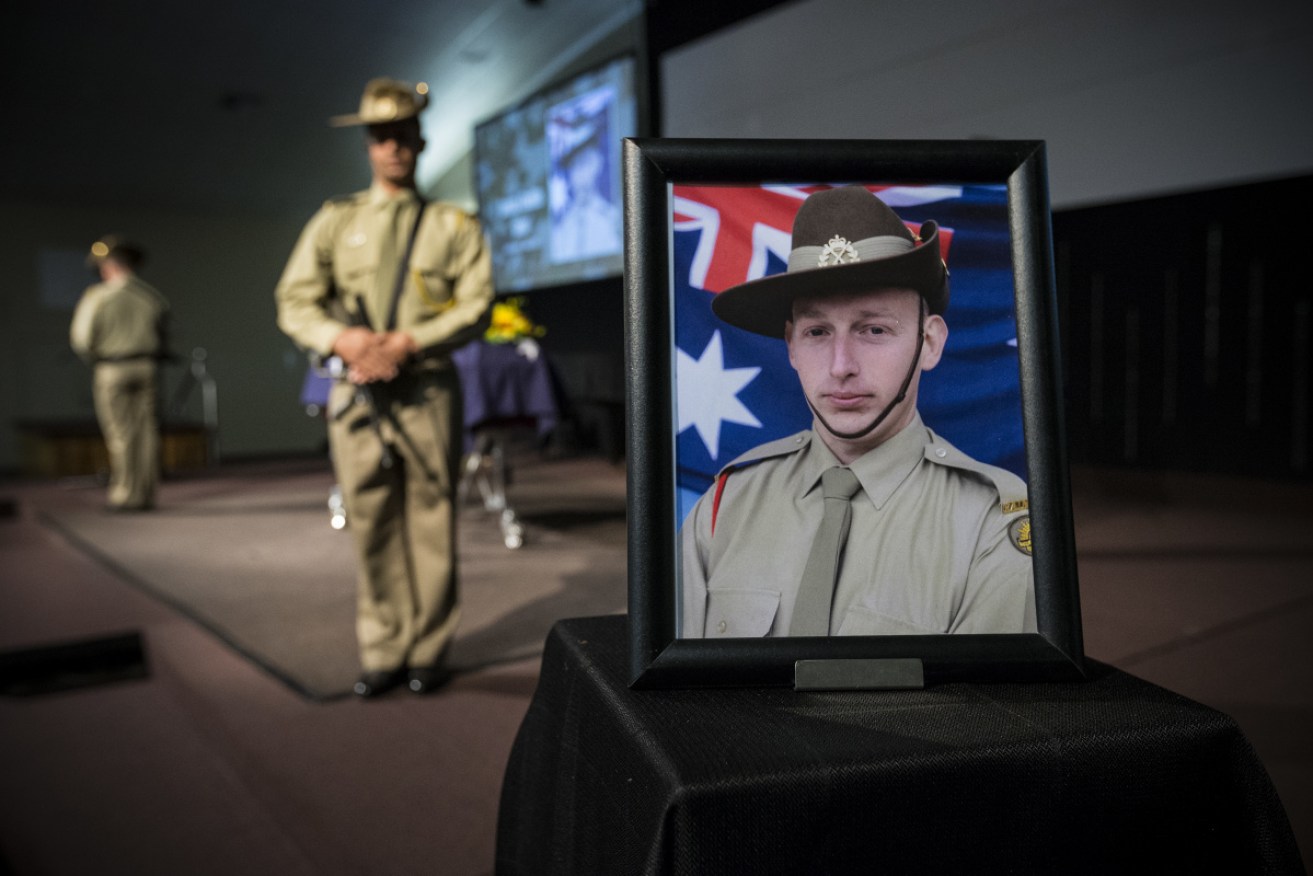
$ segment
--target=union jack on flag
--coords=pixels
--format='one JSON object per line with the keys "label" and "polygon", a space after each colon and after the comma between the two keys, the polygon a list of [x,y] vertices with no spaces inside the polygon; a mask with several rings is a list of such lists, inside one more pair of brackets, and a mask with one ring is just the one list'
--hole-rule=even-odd
{"label": "union jack on flag", "polygon": [[[785,271],[794,214],[807,196],[825,185],[675,186],[673,191],[672,256],[676,356],[676,461],[680,522],[723,466],[756,445],[812,427],[812,418],[781,340],[764,337],[731,326],[715,317],[709,304],[716,293],[739,283]],[[1026,476],[1006,187],[1001,185],[868,186],[915,231],[925,219],[940,223],[940,245],[950,273],[949,341],[938,367],[923,375],[918,406],[925,423],[972,457]]]}

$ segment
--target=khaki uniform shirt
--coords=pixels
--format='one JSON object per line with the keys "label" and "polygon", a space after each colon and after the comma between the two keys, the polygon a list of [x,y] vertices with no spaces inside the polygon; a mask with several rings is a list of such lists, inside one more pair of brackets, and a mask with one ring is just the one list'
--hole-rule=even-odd
{"label": "khaki uniform shirt", "polygon": [[70,344],[81,358],[91,363],[141,357],[158,357],[164,350],[164,324],[169,307],[161,293],[138,277],[130,276],[93,285],[86,290],[75,309],[70,328]]}
{"label": "khaki uniform shirt", "polygon": [[[358,297],[363,300],[370,325],[377,331],[385,330],[392,289],[376,289],[376,274],[391,218],[391,197],[376,185],[367,190],[329,201],[311,218],[295,247],[276,290],[279,327],[303,348],[328,356],[338,335],[350,322]],[[425,357],[441,356],[480,335],[485,328],[493,295],[490,258],[479,223],[467,213],[451,205],[430,202],[425,208],[405,275],[394,328],[410,332]],[[420,205],[415,193],[403,191],[397,220],[398,262]]]}
{"label": "khaki uniform shirt", "polygon": [[[830,630],[839,635],[1035,632],[1036,622],[1026,489],[1020,477],[969,458],[924,425],[918,416],[907,428],[849,465],[862,486],[852,500],[852,521],[833,602]],[[730,464],[712,532],[715,486],[699,500],[683,526],[681,541],[683,637],[786,636],[809,551],[824,515],[820,476],[838,461],[813,432],[804,432],[754,449]]]}

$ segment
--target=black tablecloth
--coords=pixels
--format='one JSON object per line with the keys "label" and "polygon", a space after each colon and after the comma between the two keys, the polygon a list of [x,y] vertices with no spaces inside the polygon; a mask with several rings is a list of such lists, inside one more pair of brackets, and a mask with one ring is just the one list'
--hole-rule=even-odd
{"label": "black tablecloth", "polygon": [[951,684],[914,692],[800,693],[785,689],[631,691],[627,686],[627,618],[612,616],[561,621],[549,633],[538,688],[514,745],[503,786],[497,837],[497,874],[556,874],[997,873],[1303,873],[1291,828],[1265,770],[1236,724],[1227,715],[1095,662],[1090,681],[1066,684]]}

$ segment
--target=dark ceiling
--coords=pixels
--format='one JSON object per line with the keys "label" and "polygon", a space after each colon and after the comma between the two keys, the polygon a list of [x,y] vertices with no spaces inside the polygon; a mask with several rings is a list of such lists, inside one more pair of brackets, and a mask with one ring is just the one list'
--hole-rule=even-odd
{"label": "dark ceiling", "polygon": [[328,128],[328,116],[354,110],[365,81],[379,75],[430,82],[434,107],[424,116],[429,147],[420,168],[422,185],[441,176],[469,150],[472,125],[560,77],[572,63],[632,24],[643,8],[642,0],[383,0],[377,3],[339,0],[231,0],[222,4],[159,0],[123,0],[113,3],[24,3],[8,15],[6,160],[0,164],[0,195],[8,199],[172,209],[267,213],[300,212],[306,202],[364,182],[358,130]]}

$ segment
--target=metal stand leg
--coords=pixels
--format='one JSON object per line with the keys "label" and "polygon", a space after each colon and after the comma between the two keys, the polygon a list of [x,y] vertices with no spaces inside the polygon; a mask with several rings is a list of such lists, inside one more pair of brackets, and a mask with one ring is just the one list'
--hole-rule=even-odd
{"label": "metal stand leg", "polygon": [[524,530],[515,512],[510,506],[506,494],[507,470],[503,443],[498,437],[488,432],[482,432],[477,436],[475,448],[466,458],[457,496],[462,503],[467,499],[471,484],[478,489],[485,511],[499,515],[499,525],[505,546],[509,549],[518,549],[524,544]]}
{"label": "metal stand leg", "polygon": [[330,526],[335,530],[345,529],[347,522],[346,511],[340,486],[334,483],[327,503],[330,513]]}

